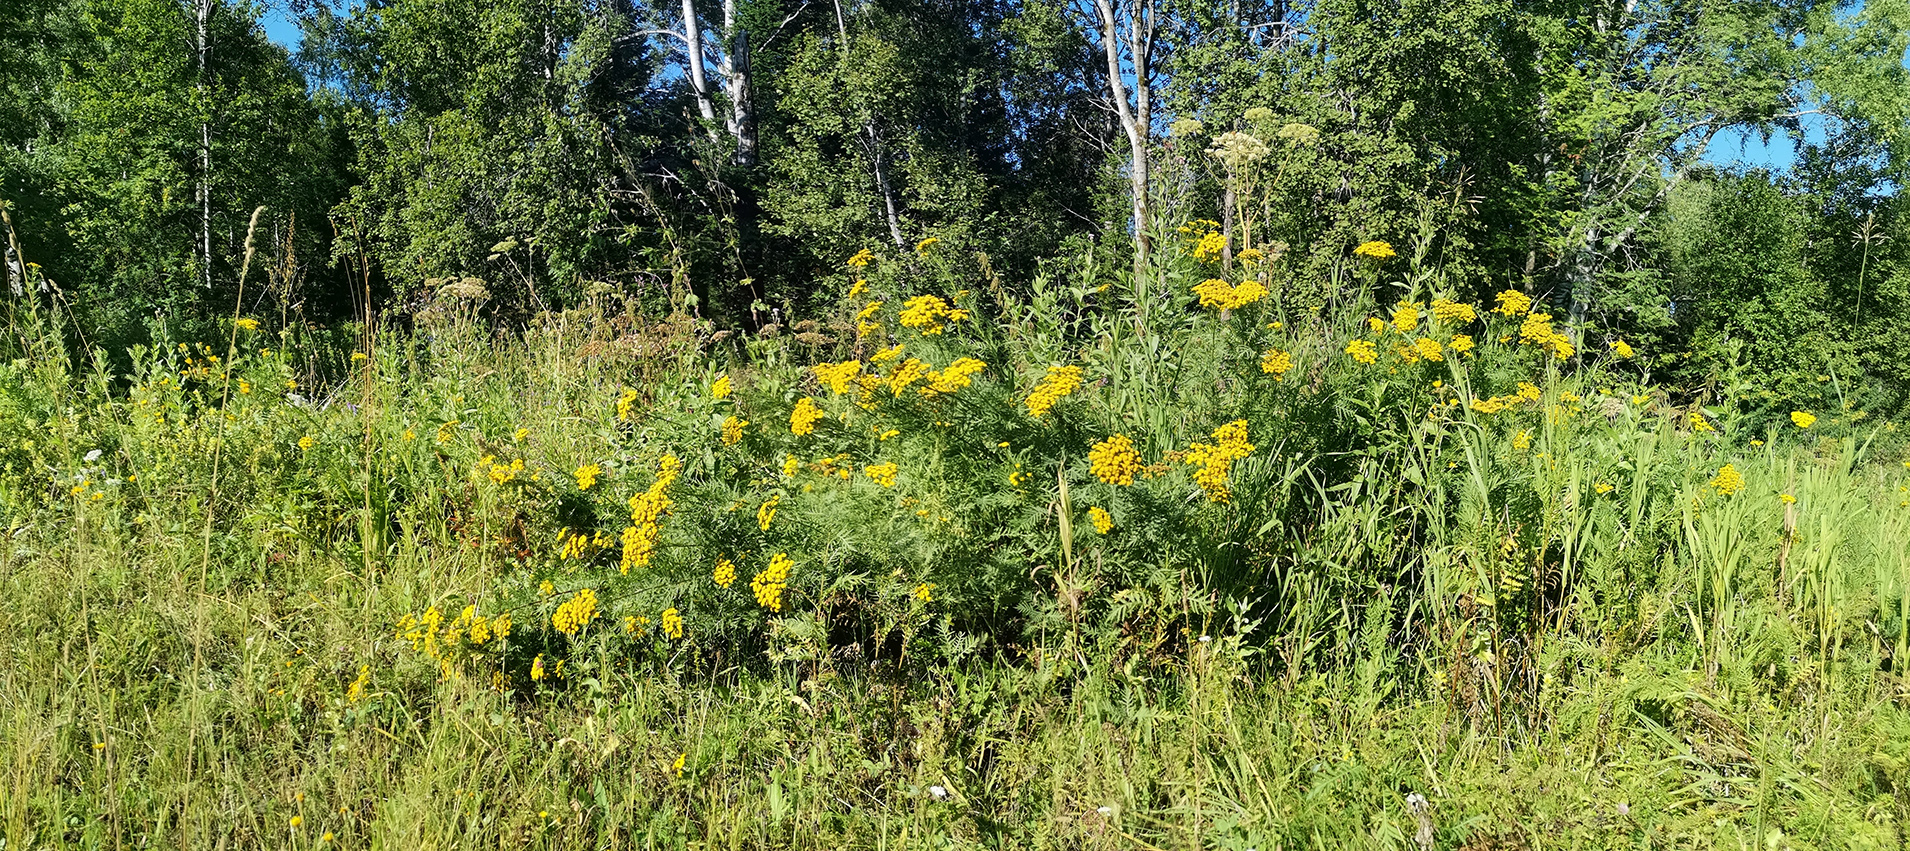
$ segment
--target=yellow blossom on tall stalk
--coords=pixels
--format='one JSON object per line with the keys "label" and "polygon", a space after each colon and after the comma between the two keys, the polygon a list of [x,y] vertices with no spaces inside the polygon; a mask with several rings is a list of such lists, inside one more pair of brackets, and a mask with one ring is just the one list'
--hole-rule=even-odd
{"label": "yellow blossom on tall stalk", "polygon": [[1719,495],[1728,496],[1743,490],[1745,486],[1745,481],[1741,473],[1732,464],[1727,464],[1720,468],[1715,478],[1710,482],[1710,486],[1716,490]]}
{"label": "yellow blossom on tall stalk", "polygon": [[1394,310],[1391,323],[1401,334],[1412,333],[1419,326],[1419,306],[1415,304],[1402,302]]}
{"label": "yellow blossom on tall stalk", "polygon": [[860,250],[857,254],[848,259],[847,264],[850,268],[860,269],[864,268],[876,259],[869,249],[865,248]]}
{"label": "yellow blossom on tall stalk", "polygon": [[1259,301],[1268,294],[1265,286],[1254,280],[1244,281],[1237,286],[1218,279],[1209,279],[1193,287],[1193,292],[1197,295],[1201,306],[1221,310],[1234,310]]}
{"label": "yellow blossom on tall stalk", "polygon": [[574,636],[599,615],[597,597],[592,589],[585,588],[560,606],[552,616],[553,627],[559,632],[567,636]]}
{"label": "yellow blossom on tall stalk", "polygon": [[1611,349],[1618,357],[1628,359],[1635,356],[1635,352],[1633,348],[1623,340],[1615,340],[1610,343]]}
{"label": "yellow blossom on tall stalk", "polygon": [[1221,258],[1228,242],[1227,238],[1219,232],[1209,231],[1193,242],[1192,249],[1192,255],[1198,260],[1205,262],[1214,262]]}
{"label": "yellow blossom on tall stalk", "polygon": [[730,396],[732,392],[732,385],[730,377],[726,373],[719,376],[713,383],[711,389],[711,396],[713,399],[720,400]]}
{"label": "yellow blossom on tall stalk", "polygon": [[349,686],[346,694],[348,703],[355,703],[362,699],[370,678],[370,665],[362,665],[357,677]]}
{"label": "yellow blossom on tall stalk", "polygon": [[1426,337],[1422,337],[1414,340],[1413,347],[1418,357],[1428,361],[1436,362],[1443,361],[1442,345],[1437,341]]}
{"label": "yellow blossom on tall stalk", "polygon": [[1524,381],[1517,382],[1517,394],[1518,398],[1526,401],[1537,401],[1541,399],[1543,394],[1542,390],[1536,385],[1530,382]]}
{"label": "yellow blossom on tall stalk", "polygon": [[935,583],[920,583],[915,587],[911,593],[912,597],[920,602],[927,603],[933,601],[933,592],[936,587]]}
{"label": "yellow blossom on tall stalk", "polygon": [[301,437],[297,443],[298,448],[302,451],[308,451],[313,448],[316,442],[315,438],[309,434]]}
{"label": "yellow blossom on tall stalk", "polygon": [[1801,411],[1794,411],[1790,414],[1790,418],[1794,425],[1802,429],[1808,429],[1817,421],[1817,417],[1809,412]]}
{"label": "yellow blossom on tall stalk", "polygon": [[261,326],[257,320],[249,318],[242,318],[235,321],[235,325],[241,330],[250,331],[256,331]]}
{"label": "yellow blossom on tall stalk", "polygon": [[1356,247],[1353,252],[1357,256],[1368,257],[1377,260],[1387,259],[1396,256],[1396,252],[1390,244],[1384,241],[1373,240],[1365,242]]}
{"label": "yellow blossom on tall stalk", "polygon": [[894,396],[899,396],[918,380],[922,378],[930,372],[927,364],[915,358],[909,358],[900,365],[890,377],[889,386]]}
{"label": "yellow blossom on tall stalk", "polygon": [[1688,412],[1686,417],[1688,426],[1692,432],[1699,433],[1716,432],[1715,428],[1701,411],[1693,410]]}
{"label": "yellow blossom on tall stalk", "polygon": [[721,427],[721,440],[724,445],[735,445],[743,439],[743,430],[750,423],[733,415],[726,417]]}
{"label": "yellow blossom on tall stalk", "polygon": [[1443,324],[1460,324],[1473,322],[1477,316],[1476,312],[1472,306],[1442,298],[1435,298],[1432,303],[1431,308],[1435,320]]}
{"label": "yellow blossom on tall stalk", "polygon": [[893,487],[898,470],[898,465],[894,462],[887,462],[882,464],[865,466],[864,472],[871,481],[883,487]]}
{"label": "yellow blossom on tall stalk", "polygon": [[[638,397],[638,391],[632,388],[625,388],[621,393],[616,404],[616,414],[619,422],[629,421],[633,413],[634,404]],[[444,442],[441,438],[440,443]]]}
{"label": "yellow blossom on tall stalk", "polygon": [[943,333],[946,323],[956,322],[966,317],[966,312],[952,310],[949,304],[940,297],[932,295],[921,295],[908,300],[899,318],[900,323],[905,327],[916,329],[923,335],[938,335]]}
{"label": "yellow blossom on tall stalk", "polygon": [[1266,374],[1282,377],[1293,368],[1293,361],[1290,353],[1277,349],[1269,349],[1263,356],[1260,363],[1261,371]]}
{"label": "yellow blossom on tall stalk", "polygon": [[672,639],[682,639],[684,632],[684,623],[677,608],[671,607],[661,613],[659,624],[665,635]]}
{"label": "yellow blossom on tall stalk", "polygon": [[820,384],[827,387],[834,393],[840,395],[846,393],[850,385],[862,369],[862,361],[853,359],[837,363],[824,363],[815,365],[810,369]]}
{"label": "yellow blossom on tall stalk", "polygon": [[760,505],[757,514],[757,518],[760,530],[765,532],[769,529],[781,499],[781,495],[774,495]]}
{"label": "yellow blossom on tall stalk", "polygon": [[756,600],[761,607],[777,612],[782,611],[782,595],[793,566],[793,561],[784,553],[777,553],[771,560],[767,568],[752,577],[752,592]]}
{"label": "yellow blossom on tall stalk", "polygon": [[547,677],[547,672],[544,663],[544,658],[542,654],[537,654],[533,661],[530,672],[530,676],[533,681],[541,681]]}
{"label": "yellow blossom on tall stalk", "polygon": [[1231,501],[1231,492],[1228,487],[1228,474],[1232,462],[1246,457],[1255,447],[1248,441],[1247,423],[1244,419],[1234,421],[1215,429],[1212,435],[1216,444],[1192,443],[1184,458],[1185,463],[1199,467],[1194,474],[1195,481],[1202,487],[1211,502],[1222,503]]}
{"label": "yellow blossom on tall stalk", "polygon": [[589,490],[596,482],[602,471],[600,465],[594,463],[581,466],[572,473],[579,490]]}
{"label": "yellow blossom on tall stalk", "polygon": [[1455,335],[1447,345],[1454,351],[1464,354],[1469,353],[1474,347],[1474,342],[1471,336],[1467,335]]}
{"label": "yellow blossom on tall stalk", "polygon": [[1497,294],[1495,298],[1499,305],[1493,311],[1508,316],[1513,316],[1525,313],[1531,308],[1533,301],[1527,294],[1514,290],[1507,290]]}
{"label": "yellow blossom on tall stalk", "polygon": [[1344,351],[1359,363],[1370,365],[1376,363],[1378,356],[1377,347],[1373,342],[1362,339],[1355,339],[1348,344]]}
{"label": "yellow blossom on tall stalk", "polygon": [[1368,317],[1366,323],[1370,332],[1377,335],[1383,333],[1389,327],[1387,321],[1378,317]]}
{"label": "yellow blossom on tall stalk", "polygon": [[1093,475],[1104,483],[1121,486],[1131,486],[1136,474],[1140,472],[1143,466],[1142,458],[1129,438],[1123,434],[1116,434],[1091,446],[1088,456]]}
{"label": "yellow blossom on tall stalk", "polygon": [[660,519],[674,505],[667,492],[681,470],[681,461],[674,456],[666,454],[659,459],[659,468],[655,479],[649,489],[630,498],[631,525],[625,528],[620,535],[623,547],[619,571],[627,575],[631,569],[646,567],[653,556],[661,534]]}
{"label": "yellow blossom on tall stalk", "polygon": [[952,393],[969,386],[972,382],[972,377],[987,368],[985,363],[972,357],[962,357],[953,362],[946,368],[940,371],[931,371],[927,373],[927,386],[917,389],[922,396],[931,398],[937,395]]}
{"label": "yellow blossom on tall stalk", "polygon": [[728,589],[736,579],[737,573],[735,565],[729,558],[719,558],[712,572],[712,581],[721,588]]}
{"label": "yellow blossom on tall stalk", "polygon": [[803,397],[796,405],[792,411],[790,418],[790,430],[793,435],[804,436],[810,434],[814,431],[815,423],[826,416],[811,397]]}
{"label": "yellow blossom on tall stalk", "polygon": [[1107,511],[1098,506],[1094,506],[1089,508],[1089,515],[1091,522],[1098,534],[1107,535],[1112,528],[1112,519]]}
{"label": "yellow blossom on tall stalk", "polygon": [[1069,395],[1080,386],[1082,379],[1082,371],[1079,366],[1050,366],[1043,380],[1032,390],[1025,403],[1030,417],[1039,418],[1046,414],[1060,399]]}

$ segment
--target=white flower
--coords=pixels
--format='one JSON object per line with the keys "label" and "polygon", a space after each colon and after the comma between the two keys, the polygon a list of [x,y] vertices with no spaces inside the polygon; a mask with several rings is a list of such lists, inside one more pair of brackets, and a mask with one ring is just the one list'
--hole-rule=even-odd
{"label": "white flower", "polygon": [[931,796],[938,800],[945,799],[948,795],[947,789],[939,785],[933,785],[928,788]]}
{"label": "white flower", "polygon": [[1209,643],[1211,640],[1211,636],[1207,635],[1202,635],[1197,639],[1201,643]]}
{"label": "white flower", "polygon": [[90,463],[99,459],[103,452],[97,448],[88,452],[84,457],[84,462]]}

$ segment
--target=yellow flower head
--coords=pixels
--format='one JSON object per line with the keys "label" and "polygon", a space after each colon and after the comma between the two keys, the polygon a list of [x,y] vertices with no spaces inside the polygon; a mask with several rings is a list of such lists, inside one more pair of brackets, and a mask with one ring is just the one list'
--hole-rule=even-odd
{"label": "yellow flower head", "polygon": [[1432,312],[1435,320],[1444,324],[1460,324],[1473,322],[1476,318],[1476,312],[1472,306],[1442,298],[1436,298],[1432,303]]}
{"label": "yellow flower head", "polygon": [[602,471],[600,465],[592,463],[581,466],[574,471],[573,475],[580,490],[587,490],[594,485]]}
{"label": "yellow flower head", "polygon": [[1293,368],[1293,361],[1290,353],[1277,349],[1271,349],[1263,354],[1260,365],[1263,373],[1282,377]]}
{"label": "yellow flower head", "polygon": [[1032,390],[1025,403],[1030,416],[1038,418],[1044,415],[1061,399],[1071,394],[1082,383],[1082,371],[1079,366],[1050,366],[1043,380]]}
{"label": "yellow flower head", "polygon": [[1376,260],[1383,260],[1396,256],[1396,252],[1388,242],[1374,240],[1363,243],[1354,249],[1354,255],[1372,258]]}
{"label": "yellow flower head", "polygon": [[721,427],[721,439],[724,445],[735,445],[742,440],[744,428],[750,423],[733,415],[726,417]]}
{"label": "yellow flower head", "polygon": [[712,579],[715,584],[725,589],[729,588],[736,579],[737,573],[735,564],[729,559],[725,557],[718,560],[712,573]]}
{"label": "yellow flower head", "polygon": [[1610,345],[1612,350],[1618,357],[1628,359],[1635,356],[1635,350],[1623,340],[1613,340]]}
{"label": "yellow flower head", "polygon": [[1089,515],[1091,522],[1098,534],[1107,535],[1112,528],[1112,519],[1108,512],[1098,506],[1089,508]]}
{"label": "yellow flower head", "polygon": [[235,321],[236,327],[242,330],[249,331],[256,331],[261,326],[257,320],[249,318],[242,318]]}
{"label": "yellow flower head", "polygon": [[883,464],[865,466],[864,473],[874,482],[883,487],[893,487],[898,469],[898,465],[893,462],[887,462]]}
{"label": "yellow flower head", "polygon": [[1493,310],[1509,317],[1527,312],[1532,307],[1532,299],[1524,293],[1514,290],[1507,290],[1497,294],[1496,299],[1499,305]]}
{"label": "yellow flower head", "polygon": [[1810,428],[1817,420],[1816,416],[1808,412],[1802,411],[1793,411],[1790,416],[1791,421],[1798,427],[1804,429]]}
{"label": "yellow flower head", "polygon": [[711,389],[711,397],[718,400],[723,399],[731,395],[732,391],[732,384],[729,377],[726,373],[719,376],[713,383]]}
{"label": "yellow flower head", "polygon": [[838,395],[846,393],[850,385],[861,372],[862,364],[860,360],[853,359],[837,363],[824,363],[813,366],[811,370],[818,382]]}
{"label": "yellow flower head", "polygon": [[928,249],[940,242],[940,238],[931,236],[922,240],[916,244],[915,250],[919,256],[927,256]]}
{"label": "yellow flower head", "polygon": [[851,268],[860,269],[864,268],[876,259],[869,249],[864,248],[846,262]]}
{"label": "yellow flower head", "polygon": [[752,592],[759,606],[779,613],[782,609],[782,594],[793,567],[793,561],[784,553],[777,553],[771,560],[767,568],[752,577]]}
{"label": "yellow flower head", "polygon": [[665,635],[672,639],[682,639],[684,632],[684,623],[677,608],[671,607],[662,612],[660,618],[660,626]]}
{"label": "yellow flower head", "polygon": [[1344,351],[1359,363],[1370,365],[1376,363],[1378,355],[1376,346],[1373,342],[1362,339],[1357,339],[1350,342]]}
{"label": "yellow flower head", "polygon": [[1220,233],[1211,231],[1204,234],[1198,239],[1193,242],[1192,253],[1196,259],[1205,262],[1213,262],[1220,259],[1227,245],[1228,241],[1226,237]]}
{"label": "yellow flower head", "polygon": [[826,415],[816,404],[812,398],[804,397],[797,404],[792,411],[790,418],[790,427],[791,433],[800,436],[811,434],[814,430],[815,424],[818,420],[823,419]]}
{"label": "yellow flower head", "polygon": [[1122,434],[1117,434],[1093,445],[1088,454],[1092,472],[1101,482],[1121,486],[1131,486],[1135,476],[1143,467],[1142,458],[1128,437]]}
{"label": "yellow flower head", "polygon": [[1462,354],[1469,353],[1474,347],[1474,342],[1471,336],[1467,335],[1455,335],[1447,345],[1453,350]]}
{"label": "yellow flower head", "polygon": [[916,586],[911,593],[912,598],[925,603],[932,602],[933,596],[933,591],[936,586],[934,583],[921,583]]}
{"label": "yellow flower head", "polygon": [[568,636],[574,636],[599,615],[597,597],[592,589],[585,588],[560,606],[552,617],[553,627],[559,632]]}
{"label": "yellow flower head", "polygon": [[1403,302],[1395,308],[1392,319],[1392,325],[1402,334],[1413,332],[1419,325],[1419,312],[1418,305]]}
{"label": "yellow flower head", "polygon": [[1728,496],[1743,490],[1745,486],[1745,481],[1742,475],[1729,463],[1720,468],[1716,477],[1710,482],[1710,486],[1716,490],[1719,495]]}

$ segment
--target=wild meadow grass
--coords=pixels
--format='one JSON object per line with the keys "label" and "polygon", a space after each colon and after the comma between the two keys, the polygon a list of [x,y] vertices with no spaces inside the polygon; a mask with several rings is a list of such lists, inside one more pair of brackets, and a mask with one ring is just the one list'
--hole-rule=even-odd
{"label": "wild meadow grass", "polygon": [[1293,308],[1249,262],[1220,280],[1193,233],[1182,256],[1111,288],[1045,278],[1019,297],[924,244],[911,256],[858,255],[837,312],[738,338],[678,312],[663,321],[600,303],[505,333],[483,322],[481,282],[451,281],[412,328],[330,334],[234,316],[225,339],[70,354],[51,313],[27,303],[12,316],[15,359],[0,367],[0,625],[0,830],[7,847],[1905,848],[1910,817],[1910,492],[1896,427],[1851,410],[1810,412],[1768,428],[1652,385],[1649,353],[1577,333],[1516,292],[1479,306],[1409,289],[1394,303]]}

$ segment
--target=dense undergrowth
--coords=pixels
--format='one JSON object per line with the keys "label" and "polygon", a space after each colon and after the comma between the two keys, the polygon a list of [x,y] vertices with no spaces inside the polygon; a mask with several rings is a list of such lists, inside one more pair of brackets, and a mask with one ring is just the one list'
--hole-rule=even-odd
{"label": "dense undergrowth", "polygon": [[[602,302],[507,333],[484,322],[482,282],[450,281],[410,332],[333,337],[235,315],[222,341],[182,341],[112,357],[70,358],[50,308],[22,300],[12,314],[16,359],[0,369],[0,508],[5,514],[0,746],[11,795],[0,799],[5,846],[590,847],[1687,847],[1904,848],[1910,825],[1910,498],[1898,429],[1855,410],[1801,411],[1775,428],[1653,386],[1653,353],[1567,325],[1516,291],[1482,306],[1451,301],[1413,273],[1380,304],[1299,303],[1249,254],[1222,264],[1195,223],[1180,250],[1140,277],[1084,268],[1017,292],[935,246],[852,259],[836,312],[739,338],[679,313],[660,321]],[[1361,246],[1357,275],[1386,278],[1391,246]]]}

